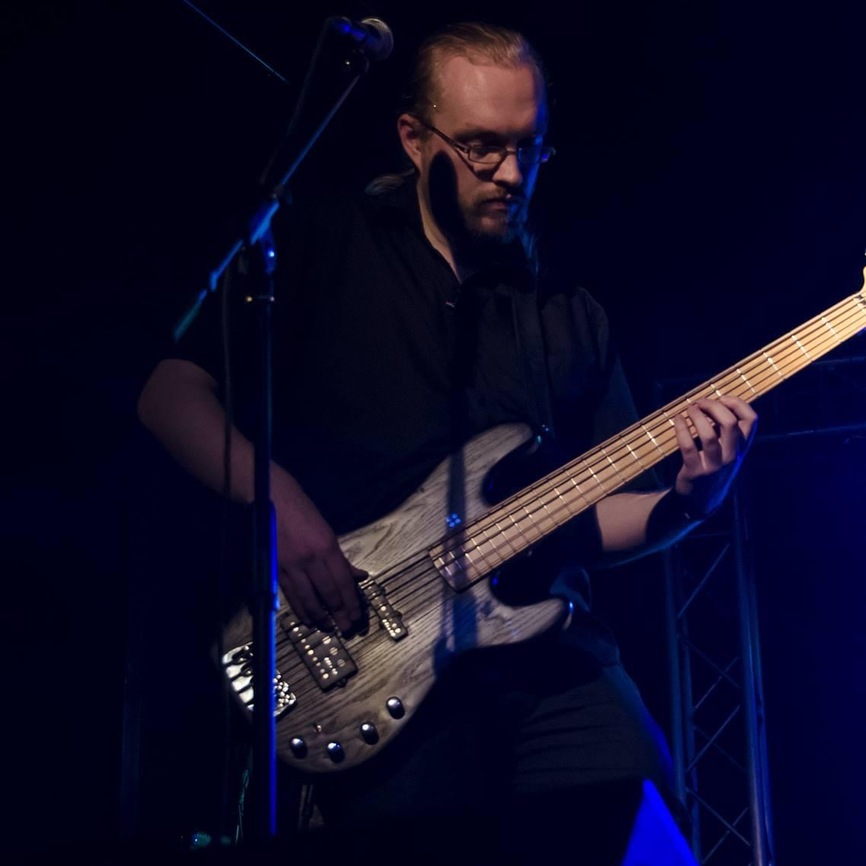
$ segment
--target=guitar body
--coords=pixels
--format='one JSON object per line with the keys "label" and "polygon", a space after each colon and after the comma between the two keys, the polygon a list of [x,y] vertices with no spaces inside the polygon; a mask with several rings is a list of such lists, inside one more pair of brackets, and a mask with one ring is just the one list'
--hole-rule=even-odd
{"label": "guitar body", "polygon": [[[346,639],[298,625],[282,595],[276,619],[276,751],[281,758],[304,772],[317,773],[346,769],[372,757],[409,721],[436,681],[458,656],[474,649],[523,641],[564,622],[569,605],[554,597],[532,605],[514,608],[498,601],[489,581],[476,574],[462,586],[460,579],[444,577],[430,553],[445,536],[459,541],[460,528],[448,529],[453,522],[453,478],[462,476],[465,495],[460,521],[463,526],[491,509],[482,492],[488,472],[500,459],[532,441],[528,427],[517,424],[494,428],[470,441],[462,451],[445,461],[400,508],[373,523],[339,539],[349,561],[370,575],[362,586],[370,604],[367,629]],[[251,655],[253,619],[244,609],[230,621],[223,633],[223,668],[245,711],[252,712]]]}

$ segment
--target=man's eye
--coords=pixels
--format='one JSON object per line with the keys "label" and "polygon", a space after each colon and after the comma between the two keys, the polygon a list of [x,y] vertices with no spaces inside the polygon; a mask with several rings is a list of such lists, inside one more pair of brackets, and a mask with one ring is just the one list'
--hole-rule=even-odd
{"label": "man's eye", "polygon": [[483,157],[483,156],[498,155],[502,152],[502,147],[495,145],[473,145],[472,148],[477,155]]}

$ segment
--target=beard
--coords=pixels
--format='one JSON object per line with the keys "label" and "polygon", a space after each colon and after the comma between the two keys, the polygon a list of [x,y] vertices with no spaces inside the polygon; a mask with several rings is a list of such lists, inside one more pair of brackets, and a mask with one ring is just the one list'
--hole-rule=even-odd
{"label": "beard", "polygon": [[508,204],[494,196],[488,196],[471,203],[461,204],[460,208],[463,235],[468,239],[487,244],[508,244],[516,238],[525,226],[526,218],[526,205],[521,199]]}
{"label": "beard", "polygon": [[459,219],[448,228],[449,239],[457,257],[471,267],[478,267],[500,260],[505,250],[515,242],[522,242],[523,248],[527,249],[527,208],[524,200],[507,207],[490,207],[490,196],[480,199],[476,202],[459,207]]}
{"label": "beard", "polygon": [[[502,249],[524,235],[527,220],[528,202],[525,196],[502,188],[494,188],[476,192],[472,198],[460,198],[453,166],[444,158],[433,163],[429,180],[429,192],[431,209],[434,218],[460,258],[478,262],[501,255]],[[504,202],[506,194],[512,197],[509,203]]]}

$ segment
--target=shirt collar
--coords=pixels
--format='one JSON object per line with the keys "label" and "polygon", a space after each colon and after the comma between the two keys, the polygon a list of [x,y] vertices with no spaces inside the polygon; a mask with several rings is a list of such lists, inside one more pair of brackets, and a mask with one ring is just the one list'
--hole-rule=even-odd
{"label": "shirt collar", "polygon": [[[410,228],[425,238],[418,199],[414,173],[405,175],[395,175],[377,179],[367,190],[367,197],[378,219],[398,222]],[[493,282],[511,284],[522,290],[529,291],[534,290],[535,282],[532,265],[522,243],[517,239],[502,248],[500,254],[472,277],[487,285]]]}

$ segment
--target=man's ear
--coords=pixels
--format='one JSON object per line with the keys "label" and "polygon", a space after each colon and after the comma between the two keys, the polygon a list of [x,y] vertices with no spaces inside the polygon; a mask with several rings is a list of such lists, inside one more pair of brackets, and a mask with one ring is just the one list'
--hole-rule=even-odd
{"label": "man's ear", "polygon": [[402,147],[416,169],[420,171],[422,158],[422,129],[418,120],[408,113],[402,113],[397,120],[397,127]]}

